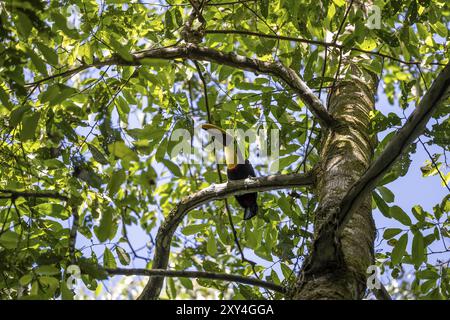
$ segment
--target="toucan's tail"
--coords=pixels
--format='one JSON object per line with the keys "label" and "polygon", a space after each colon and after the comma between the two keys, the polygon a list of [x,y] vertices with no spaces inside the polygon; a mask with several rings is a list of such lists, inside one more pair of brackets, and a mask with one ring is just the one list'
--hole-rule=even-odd
{"label": "toucan's tail", "polygon": [[258,211],[258,206],[256,203],[249,207],[246,207],[244,211],[244,218],[242,219],[246,220],[250,219],[256,215]]}

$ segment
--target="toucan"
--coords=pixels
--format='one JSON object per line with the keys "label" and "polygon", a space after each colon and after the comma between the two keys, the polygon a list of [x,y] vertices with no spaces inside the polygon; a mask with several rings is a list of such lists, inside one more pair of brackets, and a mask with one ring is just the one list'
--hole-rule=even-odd
{"label": "toucan", "polygon": [[[238,180],[245,179],[249,177],[255,177],[255,171],[248,159],[243,160],[242,154],[234,142],[234,138],[229,135],[225,130],[212,124],[207,123],[202,125],[202,129],[206,130],[215,137],[221,138],[224,146],[224,150],[227,168],[227,176],[229,180]],[[243,219],[246,220],[250,219],[256,215],[258,211],[257,198],[257,193],[253,192],[235,196],[237,201],[244,210],[244,215]]]}

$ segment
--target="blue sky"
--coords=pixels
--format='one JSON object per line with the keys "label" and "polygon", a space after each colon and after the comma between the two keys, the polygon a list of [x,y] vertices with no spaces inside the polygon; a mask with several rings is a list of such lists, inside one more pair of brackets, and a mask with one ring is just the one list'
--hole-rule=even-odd
{"label": "blue sky", "polygon": [[[412,162],[408,172],[405,176],[399,178],[393,182],[386,185],[395,195],[395,200],[394,204],[399,206],[410,216],[414,223],[416,221],[410,209],[415,205],[421,205],[425,211],[433,213],[433,206],[440,204],[444,196],[448,195],[448,190],[441,183],[442,181],[439,175],[427,177],[422,177],[422,172],[419,168],[430,158],[421,144],[417,143],[416,153],[411,155]],[[374,217],[377,227],[394,227],[403,229],[407,228],[393,219],[386,219],[377,208],[374,212]],[[382,92],[379,92],[380,99],[375,107],[383,113],[394,112],[401,115],[400,107],[390,105]],[[450,253],[430,255],[428,262],[432,263],[437,260],[450,259]],[[442,147],[434,145],[426,146],[431,155],[438,153],[443,153]],[[434,251],[442,251],[444,248],[442,242],[435,242],[429,248]],[[448,173],[449,169],[443,164],[440,169],[444,176]],[[408,116],[416,106],[412,105],[405,112]],[[435,121],[431,119],[426,127],[430,128]],[[410,233],[410,238],[408,248],[410,250],[412,237]],[[387,248],[385,241],[379,249]],[[423,142],[427,141],[424,136],[420,136]],[[447,238],[446,244],[450,248],[450,243]],[[442,216],[441,222],[445,219]],[[381,231],[380,237],[383,236]]]}

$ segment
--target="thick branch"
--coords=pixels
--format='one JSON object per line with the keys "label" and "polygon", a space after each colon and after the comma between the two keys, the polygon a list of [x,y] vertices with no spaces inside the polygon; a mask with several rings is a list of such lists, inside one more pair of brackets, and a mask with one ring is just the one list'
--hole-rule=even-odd
{"label": "thick branch", "polygon": [[442,70],[416,108],[409,117],[404,125],[391,140],[380,155],[370,166],[358,182],[354,184],[342,201],[338,214],[339,224],[338,232],[342,231],[346,224],[350,220],[353,210],[358,207],[362,200],[376,185],[376,184],[391,167],[404,151],[424,130],[427,123],[439,105],[449,97],[450,91],[450,65],[448,65]]}
{"label": "thick branch", "polygon": [[72,226],[69,233],[69,256],[72,264],[75,263],[76,259],[75,255],[76,247],[76,242],[79,225],[79,221],[78,206],[73,205],[72,208],[72,213],[73,219]]}
{"label": "thick branch", "polygon": [[378,301],[379,300],[392,300],[392,298],[387,290],[384,285],[380,283],[380,289],[375,289],[377,288],[372,289],[373,294],[374,294]]}
{"label": "thick branch", "polygon": [[19,191],[6,189],[2,189],[1,191],[0,189],[0,194],[4,194],[5,195],[0,195],[0,198],[6,198],[4,199],[21,197],[28,198],[50,198],[59,199],[65,201],[69,200],[67,199],[69,198],[65,196],[51,191],[36,192],[24,191]]}
{"label": "thick branch", "polygon": [[[201,205],[212,201],[226,198],[230,196],[254,192],[268,191],[287,188],[312,185],[314,181],[313,175],[309,174],[290,174],[286,175],[275,175],[228,182],[216,185],[214,184],[200,191],[181,200],[176,207],[172,210],[158,230],[156,238],[155,251],[152,266],[153,269],[167,269],[170,251],[170,247],[173,235],[178,226],[189,211]],[[139,299],[156,299],[159,295],[163,282],[163,277],[153,277],[149,281]]]}
{"label": "thick branch", "polygon": [[[348,48],[341,44],[334,42],[329,42],[318,40],[314,40],[303,38],[288,36],[279,35],[273,34],[268,34],[246,30],[210,30],[212,29],[203,31],[206,34],[236,34],[246,36],[253,36],[255,37],[290,41],[315,45],[327,47],[333,47],[339,49],[339,50],[348,49],[348,50],[377,56],[401,63],[407,65],[420,65],[424,62],[420,61],[406,61],[396,57],[383,53],[379,51],[375,51],[365,50],[360,48],[354,47]],[[445,66],[445,64],[437,62],[431,62],[430,65],[438,65]]]}
{"label": "thick branch", "polygon": [[32,83],[26,84],[29,86],[39,84],[48,80],[73,74],[91,67],[100,67],[108,65],[140,65],[145,63],[144,59],[165,59],[170,60],[182,58],[187,59],[208,61],[258,73],[276,76],[282,80],[297,93],[302,100],[323,126],[331,127],[335,125],[336,121],[331,117],[321,101],[298,75],[295,71],[285,66],[279,62],[269,62],[243,56],[232,53],[226,53],[209,48],[198,46],[194,44],[188,44],[183,46],[176,46],[152,49],[132,54],[134,60],[130,61],[126,61],[118,56],[102,61],[98,60],[89,65],[83,65]]}
{"label": "thick branch", "polygon": [[131,269],[119,268],[117,269],[104,269],[111,275],[125,275],[129,276],[133,275],[154,277],[155,276],[174,277],[197,278],[228,281],[246,284],[268,289],[282,293],[286,293],[286,287],[254,278],[237,275],[218,273],[199,271],[174,270],[158,269],[154,269],[150,270],[146,269],[137,269],[139,268]]}

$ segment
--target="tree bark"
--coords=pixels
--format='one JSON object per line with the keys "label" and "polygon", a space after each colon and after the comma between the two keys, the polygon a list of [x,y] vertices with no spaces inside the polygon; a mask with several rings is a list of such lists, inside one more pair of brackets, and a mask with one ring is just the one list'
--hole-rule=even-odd
{"label": "tree bark", "polygon": [[349,61],[346,77],[338,81],[330,97],[330,113],[340,124],[335,127],[324,130],[320,154],[321,158],[317,178],[317,192],[319,204],[315,214],[314,228],[315,240],[309,257],[305,262],[298,279],[298,286],[293,295],[293,299],[362,299],[366,289],[366,270],[374,261],[375,226],[371,212],[371,195],[365,198],[341,233],[337,233],[339,222],[332,219],[350,188],[366,171],[373,157],[374,143],[369,134],[370,123],[369,114],[374,106],[377,78],[367,71],[360,69]]}

